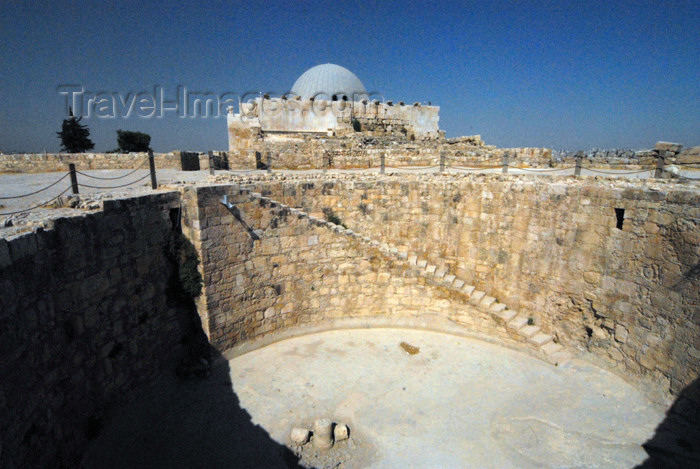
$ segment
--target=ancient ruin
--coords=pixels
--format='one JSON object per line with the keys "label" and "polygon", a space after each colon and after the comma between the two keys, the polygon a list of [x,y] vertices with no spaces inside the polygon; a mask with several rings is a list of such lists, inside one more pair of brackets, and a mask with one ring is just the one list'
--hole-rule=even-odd
{"label": "ancient ruin", "polygon": [[[170,180],[151,190],[147,155],[0,155],[4,179],[76,165],[47,189],[51,204],[3,199],[0,252],[0,467],[111,467],[117,453],[123,464],[150,466],[194,465],[280,467],[463,466],[532,467],[629,467],[639,464],[683,465],[698,460],[700,341],[700,221],[699,149],[661,142],[645,152],[558,153],[546,148],[504,149],[488,146],[477,136],[446,140],[438,128],[438,107],[350,98],[368,91],[350,71],[326,65],[308,70],[292,88],[298,97],[259,97],[228,118],[230,151],[216,154],[160,153],[149,160]],[[325,103],[340,110],[331,120],[305,112],[320,103],[317,93],[329,93]],[[130,193],[105,192],[109,181],[127,176],[140,182]],[[296,117],[268,116],[264,108],[298,104]],[[83,192],[68,196],[71,186]]]}

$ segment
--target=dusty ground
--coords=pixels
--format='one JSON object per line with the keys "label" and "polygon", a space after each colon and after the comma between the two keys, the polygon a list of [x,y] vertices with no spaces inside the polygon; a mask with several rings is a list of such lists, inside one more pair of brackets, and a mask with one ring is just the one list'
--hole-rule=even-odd
{"label": "dusty ground", "polygon": [[[631,468],[647,459],[641,444],[648,440],[663,417],[663,409],[647,401],[636,389],[615,376],[580,360],[555,367],[524,354],[475,340],[420,330],[376,329],[333,331],[282,341],[237,357],[218,366],[210,378],[200,382],[181,382],[168,377],[117,415],[86,454],[85,467],[289,467],[297,464],[288,438],[292,426],[310,426],[315,418],[324,417],[350,425],[352,439],[338,444],[334,454],[320,455],[307,443],[301,464],[313,463],[316,467],[439,468],[487,467],[500,468],[570,467]],[[402,341],[420,349],[411,356],[399,345]]]}

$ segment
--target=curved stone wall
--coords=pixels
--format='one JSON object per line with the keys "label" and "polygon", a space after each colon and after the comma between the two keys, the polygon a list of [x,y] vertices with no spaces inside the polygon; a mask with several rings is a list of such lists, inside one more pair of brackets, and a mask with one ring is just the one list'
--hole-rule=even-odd
{"label": "curved stone wall", "polygon": [[[250,340],[259,343],[295,334],[342,327],[406,326],[443,330],[456,333],[475,335],[526,350],[528,342],[513,330],[507,329],[495,319],[488,306],[471,304],[461,285],[450,286],[437,279],[431,280],[417,274],[359,237],[337,232],[305,215],[265,200],[251,197],[249,192],[231,185],[198,188],[186,191],[183,198],[184,229],[201,253],[205,289],[198,305],[205,329],[213,345],[223,352],[243,345]],[[224,196],[234,205],[233,214],[220,202]]]}
{"label": "curved stone wall", "polygon": [[544,185],[537,177],[516,176],[416,177],[403,175],[396,177],[281,178],[262,182],[249,181],[250,186],[277,200],[321,216],[329,210],[352,229],[427,257],[431,263],[449,270],[514,309],[529,312],[546,331],[553,334],[564,344],[593,353],[626,374],[661,383],[675,393],[690,383],[700,371],[700,320],[699,239],[700,193],[695,185],[658,182],[599,181],[593,178],[558,178]]}

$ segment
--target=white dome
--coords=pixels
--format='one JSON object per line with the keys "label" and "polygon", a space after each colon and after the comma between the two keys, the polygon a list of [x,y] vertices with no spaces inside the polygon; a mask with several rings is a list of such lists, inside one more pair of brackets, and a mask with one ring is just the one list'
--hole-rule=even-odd
{"label": "white dome", "polygon": [[306,71],[297,79],[292,88],[291,92],[303,99],[308,99],[323,94],[326,99],[332,99],[334,95],[340,100],[343,95],[350,101],[357,95],[366,95],[366,91],[362,83],[357,76],[347,69],[341,66],[329,63],[315,66]]}

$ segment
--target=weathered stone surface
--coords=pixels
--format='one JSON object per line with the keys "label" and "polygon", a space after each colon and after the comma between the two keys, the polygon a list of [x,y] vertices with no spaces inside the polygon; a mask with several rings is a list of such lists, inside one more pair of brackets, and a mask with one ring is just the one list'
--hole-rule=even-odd
{"label": "weathered stone surface", "polygon": [[293,445],[300,446],[305,444],[308,442],[310,435],[310,431],[304,428],[296,427],[291,429],[290,438]]}
{"label": "weathered stone surface", "polygon": [[343,424],[337,424],[334,428],[334,438],[336,442],[345,440],[349,438],[349,429],[347,425]]}
{"label": "weathered stone surface", "polygon": [[333,437],[333,432],[332,421],[328,419],[319,419],[314,422],[313,439],[313,443],[316,448],[324,450],[330,449],[333,445],[334,442]]}
{"label": "weathered stone surface", "polygon": [[682,148],[682,144],[667,142],[660,141],[655,144],[654,149],[660,151],[668,151],[674,153],[679,153]]}
{"label": "weathered stone surface", "polygon": [[0,462],[1,467],[62,467],[80,459],[88,439],[85,429],[97,424],[106,411],[124,403],[150,385],[163,370],[174,370],[182,352],[181,338],[189,333],[190,311],[168,301],[170,277],[174,268],[164,248],[174,236],[168,211],[179,206],[179,193],[162,193],[105,204],[104,210],[83,216],[56,219],[51,228],[0,240],[0,360],[0,430],[3,446]]}

